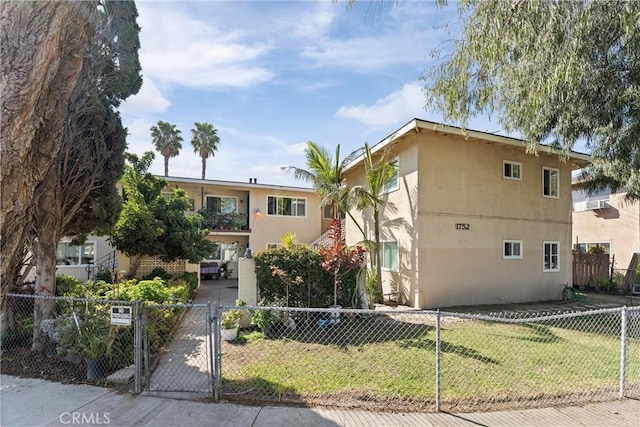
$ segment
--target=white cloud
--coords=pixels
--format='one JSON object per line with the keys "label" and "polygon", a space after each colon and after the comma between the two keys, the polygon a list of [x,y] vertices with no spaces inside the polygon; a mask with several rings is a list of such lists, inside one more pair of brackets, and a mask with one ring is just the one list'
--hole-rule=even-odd
{"label": "white cloud", "polygon": [[415,117],[419,117],[425,113],[424,107],[425,101],[422,86],[416,83],[407,83],[399,90],[383,98],[379,99],[372,105],[341,106],[336,113],[337,117],[357,120],[366,125],[377,126],[385,126],[397,124],[401,122],[405,122],[409,119]]}
{"label": "white cloud", "polygon": [[222,29],[180,10],[173,4],[160,4],[143,2],[139,4],[140,13],[139,22],[142,29],[140,59],[144,73],[158,79],[161,83],[171,83],[189,87],[218,87],[222,86],[245,87],[260,83],[273,78],[273,73],[258,64],[258,60],[268,53],[271,47],[266,43],[245,40],[246,35],[241,32]]}
{"label": "white cloud", "polygon": [[163,113],[170,105],[170,101],[164,97],[151,78],[147,77],[144,77],[143,84],[138,94],[131,97],[121,104],[119,110],[126,114],[139,115],[149,113]]}

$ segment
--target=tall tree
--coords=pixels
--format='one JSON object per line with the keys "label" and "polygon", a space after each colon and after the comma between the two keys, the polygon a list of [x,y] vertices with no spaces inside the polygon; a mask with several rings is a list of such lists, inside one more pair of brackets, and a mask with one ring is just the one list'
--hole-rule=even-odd
{"label": "tall tree", "polygon": [[465,127],[470,118],[480,113],[495,113],[506,131],[519,133],[533,152],[538,142],[548,142],[566,156],[578,141],[583,141],[596,159],[587,173],[592,189],[607,185],[614,190],[624,186],[630,199],[640,199],[640,67],[640,2],[636,0],[600,1],[581,0],[569,1],[541,0],[533,1],[511,0],[468,0],[459,3],[458,14],[463,30],[449,55],[426,73],[428,104],[443,112],[445,120],[458,121]]}
{"label": "tall tree", "polygon": [[191,130],[192,136],[191,143],[194,149],[194,152],[198,154],[202,159],[202,179],[205,180],[206,170],[206,162],[209,157],[214,157],[214,154],[217,150],[217,146],[220,141],[216,129],[213,124],[207,123],[201,123],[195,122],[194,124],[195,128]]}
{"label": "tall tree", "polygon": [[[32,248],[36,261],[36,289],[38,294],[55,295],[56,248],[61,236],[78,236],[81,241],[86,233],[103,234],[115,224],[120,210],[121,201],[115,185],[123,174],[126,132],[115,109],[122,100],[139,90],[141,83],[140,68],[137,55],[139,29],[136,23],[137,13],[134,2],[108,2],[92,10],[93,30],[78,83],[67,109],[67,116],[61,142],[61,148],[45,180],[38,190],[41,195],[33,211],[34,233],[35,237]],[[40,328],[40,320],[50,317],[53,308],[52,301],[37,299],[34,304],[34,325],[33,350],[39,349],[44,345]]]}
{"label": "tall tree", "polygon": [[213,244],[205,238],[205,232],[202,227],[202,217],[198,215],[184,215],[184,211],[189,208],[189,201],[183,189],[175,189],[169,199],[163,196],[162,191],[167,185],[166,181],[147,172],[154,157],[153,152],[148,152],[140,159],[133,155],[128,156],[129,164],[125,166],[125,173],[122,181],[126,200],[121,215],[109,240],[122,252],[133,259],[130,274],[135,276],[140,261],[143,256],[157,256],[167,262],[182,259],[197,263],[212,253]]}
{"label": "tall tree", "polygon": [[162,121],[158,121],[157,125],[152,127],[151,128],[152,141],[157,151],[164,157],[164,176],[168,176],[169,164],[169,158],[178,156],[180,149],[182,149],[182,144],[183,138],[180,136],[181,132],[175,125]]}
{"label": "tall tree", "polygon": [[378,293],[376,302],[380,302],[383,294],[381,268],[380,237],[380,211],[387,203],[383,195],[386,184],[391,180],[396,173],[396,166],[389,160],[389,150],[383,151],[382,155],[377,158],[373,156],[369,146],[365,142],[364,151],[365,186],[354,187],[353,191],[356,196],[358,201],[357,208],[363,210],[370,208],[372,210],[374,239],[374,247],[373,256],[375,257],[376,275],[376,285]]}
{"label": "tall tree", "polygon": [[90,17],[96,2],[27,2],[5,1],[0,3],[1,18],[0,33],[0,78],[2,89],[0,123],[1,214],[0,219],[1,249],[0,268],[2,308],[6,291],[16,285],[25,252],[24,248],[33,236],[33,222],[31,214],[40,195],[39,191],[60,149],[68,106],[83,67],[86,49],[92,30]]}

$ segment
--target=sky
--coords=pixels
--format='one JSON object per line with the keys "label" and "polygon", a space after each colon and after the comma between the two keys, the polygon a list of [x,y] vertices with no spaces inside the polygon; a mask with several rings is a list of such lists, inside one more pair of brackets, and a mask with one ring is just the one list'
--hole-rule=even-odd
{"label": "sky", "polygon": [[[440,113],[425,110],[424,83],[421,78],[432,61],[430,54],[436,47],[449,48],[453,35],[444,27],[455,22],[455,10],[451,7],[442,10],[429,1],[357,1],[350,9],[345,1],[301,1],[280,2],[260,1],[243,2],[217,1],[137,1],[141,48],[139,52],[144,82],[139,93],[125,101],[120,107],[123,123],[128,130],[128,151],[139,154],[154,150],[149,130],[160,120],[177,125],[184,139],[180,156],[169,159],[169,176],[201,178],[201,160],[191,145],[191,130],[196,122],[210,122],[217,128],[220,141],[217,152],[207,162],[206,179],[249,182],[249,178],[257,178],[258,183],[310,187],[281,170],[281,166],[306,167],[304,152],[307,141],[313,141],[333,153],[340,143],[342,157],[368,143],[375,144],[415,117],[441,123]],[[469,129],[501,134],[499,125],[481,117],[470,122]],[[163,157],[157,153],[150,172],[164,175]]]}

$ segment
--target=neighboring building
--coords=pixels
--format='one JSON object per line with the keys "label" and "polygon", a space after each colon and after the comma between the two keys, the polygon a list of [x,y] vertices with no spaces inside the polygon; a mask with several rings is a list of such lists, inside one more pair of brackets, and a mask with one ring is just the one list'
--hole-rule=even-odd
{"label": "neighboring building", "polygon": [[[382,261],[384,293],[399,292],[402,302],[415,307],[430,308],[462,305],[507,303],[559,299],[562,285],[571,283],[571,171],[588,165],[590,156],[574,153],[565,162],[547,146],[538,146],[538,155],[527,154],[525,144],[521,140],[480,132],[414,119],[372,148],[375,156],[390,149],[397,166],[398,173],[388,184],[381,216]],[[362,157],[349,164],[347,185],[364,185],[364,168]],[[351,213],[363,226],[371,239],[373,235],[371,212],[362,213],[355,210]],[[347,217],[347,244],[354,244],[364,238]]]}
{"label": "neighboring building", "polygon": [[[320,199],[313,189],[278,185],[260,184],[252,179],[250,183],[171,177],[161,177],[170,183],[165,189],[168,195],[176,187],[184,189],[191,203],[191,210],[184,213],[188,215],[194,213],[204,207],[216,212],[207,225],[209,232],[208,239],[216,243],[214,251],[205,261],[209,262],[226,263],[232,272],[231,277],[237,277],[237,263],[239,258],[243,257],[248,246],[254,252],[278,246],[283,235],[289,231],[295,233],[299,243],[311,243],[323,233],[323,211]],[[71,246],[65,241],[61,242],[58,248],[59,261],[58,274],[70,274],[86,280],[91,263],[96,263],[113,252],[114,248],[106,242],[106,238],[90,236],[82,247]],[[122,254],[118,254],[117,268],[118,272],[129,272],[129,259]],[[138,272],[138,276],[146,274],[156,266],[160,265],[157,260],[147,260]],[[168,271],[184,271],[185,266],[184,262],[165,265]],[[197,267],[191,266],[187,270],[197,271]]]}
{"label": "neighboring building", "polygon": [[573,189],[573,234],[572,241],[575,249],[579,249],[586,252],[597,245],[601,247],[605,253],[609,253],[616,269],[626,269],[629,265],[633,254],[640,251],[640,204],[636,202],[630,202],[625,200],[626,193],[623,191],[612,193],[608,190],[601,191],[593,194],[588,194],[581,190]]}

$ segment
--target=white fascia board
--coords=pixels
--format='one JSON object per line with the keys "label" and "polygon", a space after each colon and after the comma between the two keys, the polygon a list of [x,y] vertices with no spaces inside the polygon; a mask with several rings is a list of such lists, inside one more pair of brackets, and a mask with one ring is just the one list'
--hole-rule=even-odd
{"label": "white fascia board", "polygon": [[261,189],[282,190],[302,192],[315,193],[314,188],[288,186],[269,184],[258,184],[241,182],[217,180],[205,180],[193,178],[176,177],[159,175],[154,175],[157,177],[173,183],[184,183],[200,185],[208,185],[239,188],[252,189]]}

